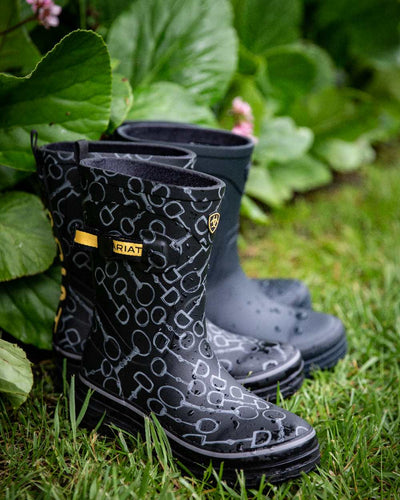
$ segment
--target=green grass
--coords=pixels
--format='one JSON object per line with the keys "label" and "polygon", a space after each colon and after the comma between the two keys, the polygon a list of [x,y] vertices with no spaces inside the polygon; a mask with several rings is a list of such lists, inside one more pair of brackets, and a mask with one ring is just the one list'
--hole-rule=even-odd
{"label": "green grass", "polygon": [[168,446],[155,424],[147,423],[147,440],[135,439],[121,432],[112,440],[77,427],[75,418],[70,418],[71,405],[67,398],[54,391],[52,362],[44,362],[35,367],[36,381],[31,397],[19,410],[0,414],[0,498],[74,498],[78,499],[173,498],[269,498],[284,499],[400,499],[400,160],[384,166],[378,163],[365,169],[348,182],[297,200],[289,206],[274,213],[268,228],[244,227],[243,266],[251,276],[290,276],[304,279],[311,289],[316,310],[337,314],[348,328],[349,354],[332,372],[318,372],[313,380],[307,380],[297,395],[281,404],[307,419],[316,428],[322,452],[319,474],[315,473],[277,487],[246,491],[243,478],[233,490],[207,471],[204,478],[196,479],[180,471],[170,458]]}

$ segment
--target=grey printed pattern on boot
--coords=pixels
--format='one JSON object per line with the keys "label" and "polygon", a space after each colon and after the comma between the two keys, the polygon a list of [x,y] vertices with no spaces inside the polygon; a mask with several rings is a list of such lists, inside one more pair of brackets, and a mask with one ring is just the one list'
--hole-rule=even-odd
{"label": "grey printed pattern on boot", "polygon": [[[62,292],[56,319],[53,343],[59,369],[62,370],[63,359],[68,359],[69,374],[76,372],[79,367],[85,342],[91,325],[93,313],[93,287],[91,283],[91,250],[82,246],[72,245],[76,227],[82,226],[82,192],[76,164],[73,143],[64,142],[51,144],[34,149],[43,198],[52,217],[54,233],[60,248],[60,255],[63,261]],[[278,382],[282,396],[288,396],[299,388],[303,379],[303,362],[297,350],[288,345],[272,344],[264,344],[254,339],[236,336],[210,323],[209,340],[213,347],[218,347],[218,352],[231,374],[247,387],[272,400],[275,399]],[[80,141],[79,147],[81,156],[93,158],[109,157],[114,158],[135,159],[175,165],[185,169],[192,169],[195,159],[195,154],[185,149],[151,144],[133,144],[113,142],[90,142]],[[218,345],[214,342],[214,335]]]}
{"label": "grey printed pattern on boot", "polygon": [[86,418],[88,425],[95,425],[105,412],[105,424],[114,424],[132,433],[143,430],[143,416],[154,413],[166,432],[175,455],[183,462],[205,464],[212,460],[216,468],[224,460],[225,477],[234,480],[236,469],[244,469],[249,482],[258,482],[264,472],[272,481],[281,481],[314,467],[319,457],[318,446],[313,429],[302,419],[251,394],[230,376],[218,361],[207,339],[205,319],[205,285],[213,235],[210,229],[210,219],[218,210],[224,187],[222,182],[209,176],[154,164],[105,159],[99,160],[81,160],[81,173],[86,196],[84,202],[84,229],[97,237],[97,248],[93,254],[95,289],[95,319],[85,348],[77,390],[78,400],[82,402],[88,389],[93,389]]}

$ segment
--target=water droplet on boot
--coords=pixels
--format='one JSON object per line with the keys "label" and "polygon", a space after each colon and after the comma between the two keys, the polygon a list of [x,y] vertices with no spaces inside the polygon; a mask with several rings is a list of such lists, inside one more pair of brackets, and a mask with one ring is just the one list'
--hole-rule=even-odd
{"label": "water droplet on boot", "polygon": [[306,311],[297,311],[295,315],[296,319],[300,320],[304,320],[308,318],[308,312]]}
{"label": "water droplet on boot", "polygon": [[297,335],[299,335],[303,333],[303,330],[299,327],[296,326],[294,329],[294,333]]}

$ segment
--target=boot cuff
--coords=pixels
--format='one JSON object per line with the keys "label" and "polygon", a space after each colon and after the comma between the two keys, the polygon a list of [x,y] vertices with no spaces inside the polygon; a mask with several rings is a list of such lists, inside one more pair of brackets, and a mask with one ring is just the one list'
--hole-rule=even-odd
{"label": "boot cuff", "polygon": [[207,200],[212,201],[221,200],[225,189],[224,182],[212,176],[205,174],[168,165],[168,166],[149,161],[131,160],[120,158],[86,158],[81,161],[79,166],[82,182],[85,189],[95,190],[97,184],[99,193],[103,193],[105,188],[109,190],[116,187],[118,191],[123,191],[128,195],[141,193],[164,198],[171,198],[176,200],[199,201]]}
{"label": "boot cuff", "polygon": [[[143,159],[150,160],[153,156],[155,162],[159,161],[157,157],[163,158],[162,163],[171,163],[175,160],[178,166],[183,167],[187,166],[190,168],[194,163],[196,156],[194,152],[184,148],[148,142],[140,143],[133,143],[113,141],[89,141],[84,143],[87,145],[86,157],[94,157],[94,158],[111,155],[117,157],[127,155],[133,155],[137,157],[143,156]],[[37,148],[37,152],[44,160],[49,156],[56,156],[59,162],[75,164],[75,143],[66,141],[47,144]]]}
{"label": "boot cuff", "polygon": [[250,139],[224,130],[212,129],[183,123],[165,122],[127,122],[117,129],[117,136],[125,140],[137,142],[144,141],[150,141],[160,143],[172,143],[177,146],[189,148],[199,156],[213,158],[235,158],[250,157],[254,147],[254,142]]}

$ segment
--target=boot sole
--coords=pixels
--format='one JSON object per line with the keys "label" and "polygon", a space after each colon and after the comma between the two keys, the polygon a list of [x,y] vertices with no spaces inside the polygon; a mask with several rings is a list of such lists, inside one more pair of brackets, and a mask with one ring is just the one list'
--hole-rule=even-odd
{"label": "boot sole", "polygon": [[[248,488],[258,485],[264,474],[270,483],[278,483],[297,477],[314,469],[319,463],[320,458],[319,447],[314,430],[308,434],[297,438],[291,442],[278,444],[267,449],[258,449],[246,452],[220,453],[208,451],[183,441],[177,436],[165,430],[175,457],[179,461],[195,474],[201,476],[211,461],[217,471],[223,462],[223,479],[233,484],[237,481],[237,470],[243,470]],[[101,422],[100,431],[110,434],[110,426],[116,426],[134,436],[139,432],[144,437],[144,419],[147,415],[131,404],[117,397],[106,392],[79,375],[76,384],[76,395],[78,412],[84,401],[88,391],[93,391],[82,424],[92,429]]]}
{"label": "boot sole", "polygon": [[53,349],[56,371],[58,376],[56,381],[58,385],[62,385],[64,370],[64,364],[65,366],[65,370],[66,380],[69,382],[72,376],[78,374],[80,368],[81,362],[81,356],[72,354],[58,347],[57,345],[53,344]]}
{"label": "boot sole", "polygon": [[312,376],[312,372],[318,370],[325,369],[329,369],[334,367],[340,359],[344,358],[347,352],[347,341],[345,336],[343,336],[339,343],[338,343],[329,349],[313,357],[305,358],[303,354],[304,364],[304,372],[307,377]]}
{"label": "boot sole", "polygon": [[245,380],[241,380],[237,379],[243,386],[254,394],[273,403],[277,401],[277,390],[279,385],[280,395],[285,399],[291,396],[299,390],[304,380],[304,363],[302,360],[294,371],[288,375],[285,379],[267,386],[256,388],[251,388],[251,383],[247,384]]}

